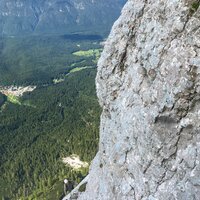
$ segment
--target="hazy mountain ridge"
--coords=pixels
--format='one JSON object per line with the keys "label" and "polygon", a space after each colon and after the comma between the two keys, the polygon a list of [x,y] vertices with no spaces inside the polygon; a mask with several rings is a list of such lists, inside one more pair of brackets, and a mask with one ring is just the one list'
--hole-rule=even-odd
{"label": "hazy mountain ridge", "polygon": [[40,34],[59,34],[75,32],[89,32],[93,30],[104,33],[113,22],[118,16],[122,7],[127,0],[112,0],[108,1],[104,0],[42,0],[26,0],[15,0],[13,3],[13,0],[2,0],[0,3],[0,33],[3,35]]}

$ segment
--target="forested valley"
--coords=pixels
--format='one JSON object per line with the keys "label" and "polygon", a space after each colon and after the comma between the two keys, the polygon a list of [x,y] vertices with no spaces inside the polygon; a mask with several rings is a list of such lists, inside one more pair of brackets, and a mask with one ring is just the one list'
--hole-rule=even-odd
{"label": "forested valley", "polygon": [[32,85],[36,86],[35,90],[31,92],[26,92],[20,96],[15,96],[5,92],[0,92],[0,170],[1,174],[0,179],[0,198],[4,200],[23,200],[27,199],[38,200],[52,200],[61,199],[63,195],[63,179],[66,178],[78,183],[88,174],[88,167],[76,170],[62,162],[62,158],[75,154],[79,156],[81,160],[90,163],[94,157],[98,149],[99,129],[99,119],[101,111],[96,95],[95,86],[96,64],[102,48],[100,44],[103,39],[96,36],[78,37],[73,35],[71,36],[47,37],[4,38],[1,40],[0,63],[0,88],[12,86],[18,87]]}

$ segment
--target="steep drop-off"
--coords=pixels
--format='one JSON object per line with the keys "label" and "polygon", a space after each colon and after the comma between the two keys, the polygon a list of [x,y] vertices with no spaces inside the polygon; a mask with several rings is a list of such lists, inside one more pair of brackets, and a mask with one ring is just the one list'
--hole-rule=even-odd
{"label": "steep drop-off", "polygon": [[182,200],[190,200],[199,199],[200,195],[200,105],[199,101],[200,95],[200,10],[192,7],[194,1],[184,0],[129,0],[125,7],[119,20],[115,23],[99,62],[98,72],[96,80],[98,97],[103,110],[101,118],[100,138],[100,146],[99,151],[91,167],[86,191],[78,199],[85,200]]}

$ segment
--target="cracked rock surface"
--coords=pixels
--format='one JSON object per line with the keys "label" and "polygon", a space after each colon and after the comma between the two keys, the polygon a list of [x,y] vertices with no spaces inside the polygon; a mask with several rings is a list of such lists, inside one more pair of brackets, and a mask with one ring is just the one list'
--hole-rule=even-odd
{"label": "cracked rock surface", "polygon": [[98,72],[96,80],[98,97],[103,110],[101,118],[100,137],[100,144],[99,151],[91,167],[87,189],[78,199],[83,200],[200,200],[200,194],[200,77],[200,9],[191,14],[191,0],[129,0],[122,11],[122,15],[114,25],[98,64]]}

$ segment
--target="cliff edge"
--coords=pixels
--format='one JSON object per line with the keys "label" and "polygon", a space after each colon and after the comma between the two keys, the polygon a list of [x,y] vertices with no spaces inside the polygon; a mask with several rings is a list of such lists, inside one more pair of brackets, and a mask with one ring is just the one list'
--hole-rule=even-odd
{"label": "cliff edge", "polygon": [[200,11],[198,2],[186,0],[129,0],[122,11],[122,15],[114,25],[98,64],[98,72],[96,80],[98,98],[103,109],[101,119],[99,151],[91,167],[86,191],[78,198],[82,200],[198,200],[200,196],[200,91]]}

